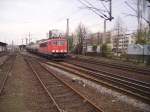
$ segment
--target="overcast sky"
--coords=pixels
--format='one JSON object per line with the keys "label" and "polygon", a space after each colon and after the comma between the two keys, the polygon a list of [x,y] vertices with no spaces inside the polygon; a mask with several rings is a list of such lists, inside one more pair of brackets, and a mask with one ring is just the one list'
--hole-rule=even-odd
{"label": "overcast sky", "polygon": [[[26,38],[27,37],[29,32],[31,33],[31,37],[33,41],[44,38],[46,38],[46,33],[51,29],[58,29],[64,31],[66,31],[66,18],[70,18],[70,32],[74,32],[80,22],[82,23],[89,28],[92,32],[103,31],[103,19],[96,15],[92,12],[83,8],[82,4],[79,3],[78,0],[0,0],[0,41],[9,43],[9,45],[13,39],[15,44],[21,44],[21,40]],[[115,18],[112,22],[108,22],[107,26],[107,30],[109,30],[113,28],[115,22],[117,17],[119,16],[123,19],[124,24],[126,28],[127,26],[128,30],[135,30],[136,28],[137,22],[136,24],[136,19],[131,17],[127,17],[121,13],[125,13],[132,12],[126,5],[124,2],[126,0],[112,0],[113,2],[113,9],[112,14]],[[90,1],[101,7],[100,2],[99,2],[95,0],[88,0]]]}

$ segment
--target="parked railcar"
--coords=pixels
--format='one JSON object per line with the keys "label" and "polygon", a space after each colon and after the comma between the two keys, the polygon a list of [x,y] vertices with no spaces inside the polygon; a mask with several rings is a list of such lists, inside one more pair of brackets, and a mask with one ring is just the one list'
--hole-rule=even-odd
{"label": "parked railcar", "polygon": [[31,44],[27,46],[26,45],[26,49],[30,52],[34,53],[38,53],[39,45],[39,43],[33,43]]}

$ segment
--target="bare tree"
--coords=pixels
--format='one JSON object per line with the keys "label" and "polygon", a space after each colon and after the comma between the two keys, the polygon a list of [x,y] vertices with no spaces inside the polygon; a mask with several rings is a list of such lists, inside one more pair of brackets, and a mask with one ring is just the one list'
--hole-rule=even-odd
{"label": "bare tree", "polygon": [[119,41],[121,37],[122,39],[123,35],[124,37],[125,31],[123,27],[123,22],[121,18],[119,16],[116,20],[115,27],[114,25],[115,35],[114,41],[116,49],[117,56],[119,51],[120,51],[119,48]]}
{"label": "bare tree", "polygon": [[77,28],[76,30],[78,41],[78,43],[76,47],[76,52],[79,54],[85,53],[85,49],[84,48],[86,47],[85,43],[86,44],[85,40],[87,36],[88,32],[87,28],[81,23],[80,23]]}
{"label": "bare tree", "polygon": [[138,40],[139,40],[141,36],[140,35],[143,29],[142,30],[143,26],[143,23],[146,22],[149,28],[149,33],[150,31],[150,16],[149,9],[150,11],[149,4],[150,6],[149,1],[150,0],[134,0],[130,1],[131,2],[127,1],[125,2],[128,7],[133,11],[133,13],[127,14],[125,15],[135,17],[137,18],[138,27],[137,30],[137,34]]}

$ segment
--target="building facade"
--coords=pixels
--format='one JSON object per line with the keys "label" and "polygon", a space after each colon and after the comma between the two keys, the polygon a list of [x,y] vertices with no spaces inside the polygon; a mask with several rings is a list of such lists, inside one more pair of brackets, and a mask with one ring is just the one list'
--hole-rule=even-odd
{"label": "building facade", "polygon": [[[113,49],[111,50],[115,53],[127,53],[127,51],[128,45],[133,44],[136,42],[136,35],[134,33],[128,34],[120,34],[119,36],[115,33],[111,32],[101,33],[97,32],[99,33],[94,33],[87,36],[84,40],[84,45],[86,45],[85,49],[86,47],[87,49],[89,45],[91,49],[91,46],[94,46],[101,47],[102,44],[107,43],[107,45],[108,45]],[[74,45],[77,45],[78,41],[78,39],[77,35],[74,35],[73,40]]]}
{"label": "building facade", "polygon": [[136,39],[135,34],[124,34],[120,35],[119,36],[117,35],[113,35],[113,51],[119,53],[127,53],[127,51],[128,45],[133,44],[135,43]]}

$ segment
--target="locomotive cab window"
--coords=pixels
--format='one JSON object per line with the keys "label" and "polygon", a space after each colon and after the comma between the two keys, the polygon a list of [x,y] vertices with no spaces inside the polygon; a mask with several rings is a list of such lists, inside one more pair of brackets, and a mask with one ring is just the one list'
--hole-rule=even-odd
{"label": "locomotive cab window", "polygon": [[57,45],[57,41],[53,41],[53,45]]}
{"label": "locomotive cab window", "polygon": [[63,40],[56,40],[58,41],[53,41],[52,44],[54,45],[61,46],[65,44],[65,41]]}

